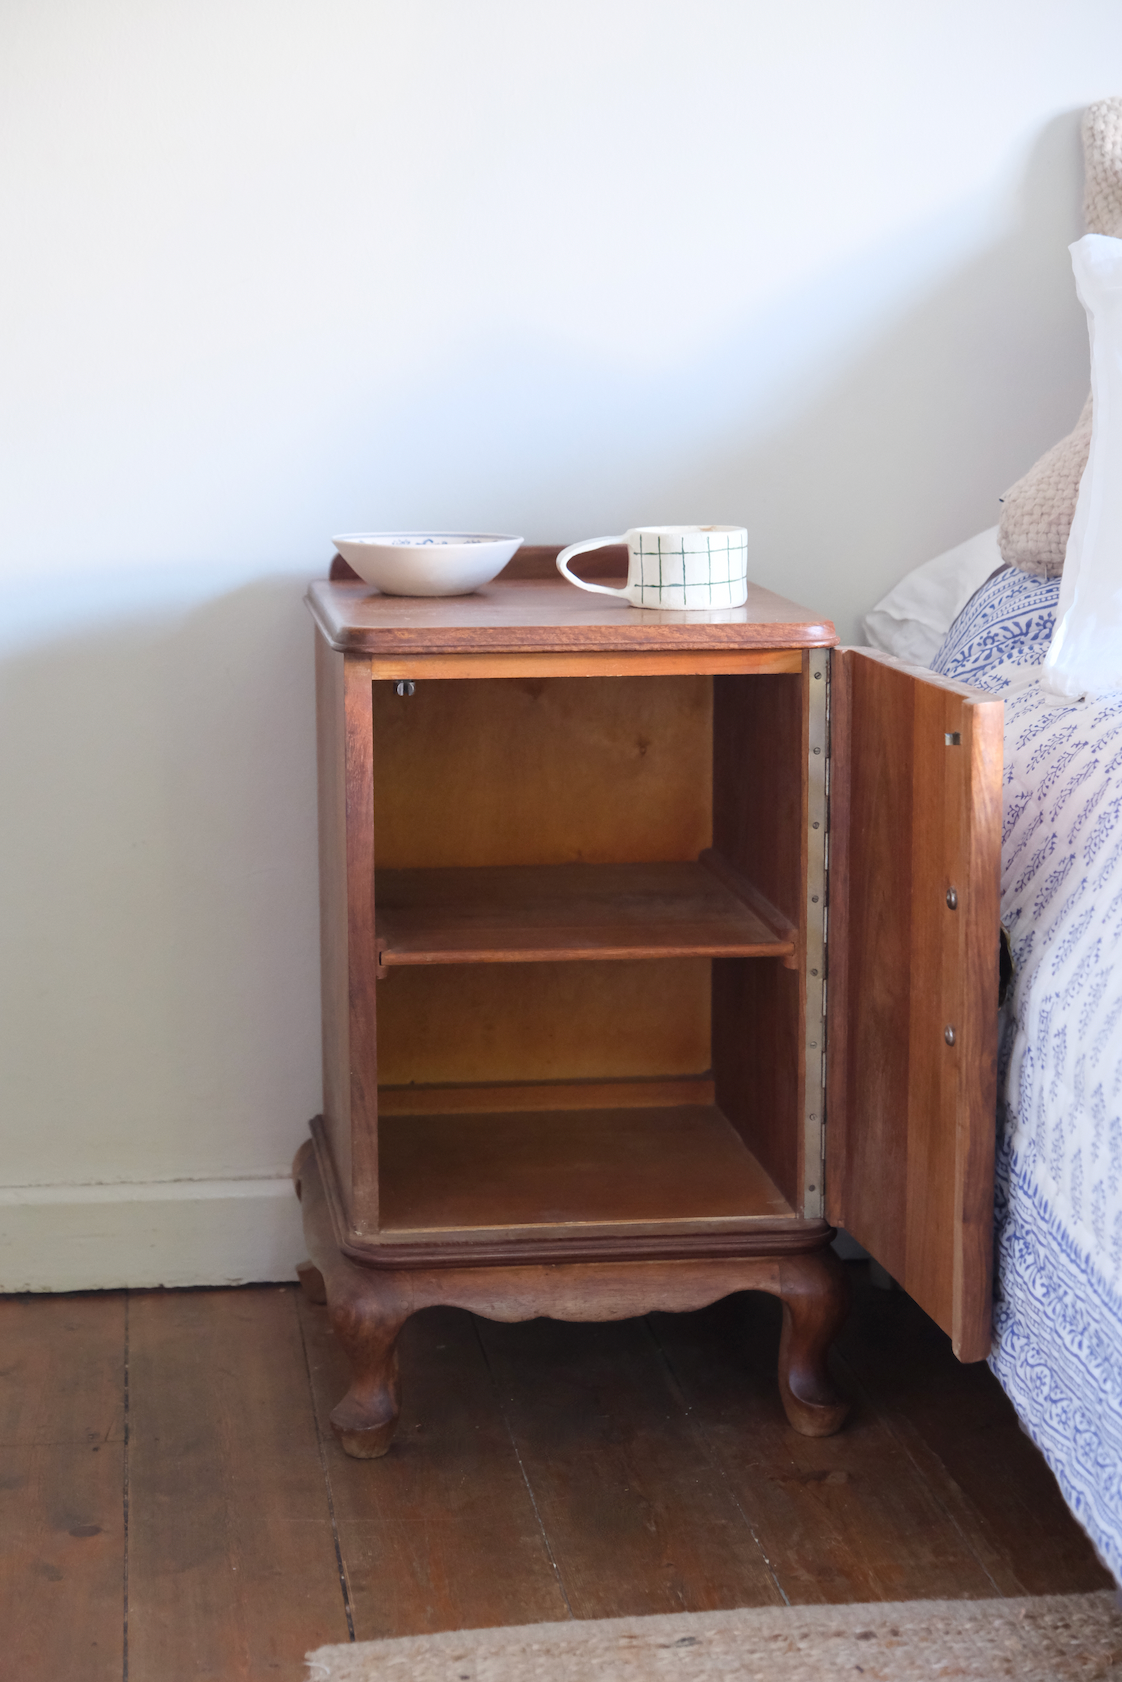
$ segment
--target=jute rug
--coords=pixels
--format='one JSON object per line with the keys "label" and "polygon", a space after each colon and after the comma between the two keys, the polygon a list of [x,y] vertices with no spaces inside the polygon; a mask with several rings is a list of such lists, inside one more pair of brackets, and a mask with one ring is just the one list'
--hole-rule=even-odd
{"label": "jute rug", "polygon": [[1122,1676],[1122,1612],[1114,1592],[1094,1594],[977,1601],[930,1601],[758,1609],[541,1624],[323,1647],[308,1656],[309,1682],[647,1682],[828,1682],[834,1678],[863,1678],[865,1682],[982,1682],[1013,1677],[1020,1682],[1092,1682]]}

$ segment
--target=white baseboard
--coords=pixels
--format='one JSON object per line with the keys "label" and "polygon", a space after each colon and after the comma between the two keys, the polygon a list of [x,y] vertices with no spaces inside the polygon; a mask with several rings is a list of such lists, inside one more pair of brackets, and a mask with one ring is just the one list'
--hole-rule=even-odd
{"label": "white baseboard", "polygon": [[32,1291],[59,1292],[97,1289],[207,1286],[294,1280],[296,1264],[305,1256],[298,1203],[289,1176],[261,1178],[81,1186],[0,1187],[0,1294]]}

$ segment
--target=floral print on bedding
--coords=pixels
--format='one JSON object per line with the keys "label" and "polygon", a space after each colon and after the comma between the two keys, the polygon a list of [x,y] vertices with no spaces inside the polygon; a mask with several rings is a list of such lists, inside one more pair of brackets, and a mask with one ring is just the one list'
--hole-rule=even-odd
{"label": "floral print on bedding", "polygon": [[1059,579],[1041,581],[1009,568],[993,575],[961,611],[932,668],[1005,697],[1005,734],[1002,919],[1010,933],[1015,972],[1002,1023],[997,1156],[995,1340],[990,1362],[1109,1568],[1122,1580],[1122,690],[1092,702],[1058,706],[1043,695],[1037,677],[1052,634]]}

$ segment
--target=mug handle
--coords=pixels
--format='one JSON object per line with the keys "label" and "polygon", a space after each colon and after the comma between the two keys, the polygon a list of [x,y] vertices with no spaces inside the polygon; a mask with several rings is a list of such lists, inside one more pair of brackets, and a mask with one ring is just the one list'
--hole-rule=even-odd
{"label": "mug handle", "polygon": [[582,580],[570,571],[567,563],[578,554],[609,545],[626,543],[626,536],[606,536],[569,545],[558,554],[556,564],[563,577],[580,588],[591,592],[607,594],[628,599],[626,588],[622,588],[599,585]]}

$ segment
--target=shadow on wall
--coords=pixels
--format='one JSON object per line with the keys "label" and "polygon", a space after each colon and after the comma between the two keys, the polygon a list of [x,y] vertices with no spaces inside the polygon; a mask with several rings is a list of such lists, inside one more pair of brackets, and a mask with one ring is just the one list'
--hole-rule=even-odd
{"label": "shadow on wall", "polygon": [[[880,248],[838,261],[824,248],[820,271],[799,290],[687,355],[644,367],[512,332],[451,350],[429,376],[340,406],[337,429],[324,441],[325,475],[338,499],[340,525],[369,523],[371,506],[388,525],[477,523],[481,529],[522,530],[533,541],[563,541],[647,521],[732,520],[749,527],[752,576],[836,620],[843,637],[854,635],[858,617],[907,570],[998,520],[1000,495],[1073,422],[1086,396],[1088,359],[1084,315],[1076,300],[1067,245],[1082,233],[1080,111],[1055,118],[1036,139],[1019,184],[974,205],[950,207],[942,221],[895,235]],[[999,204],[1007,231],[992,235]]]}
{"label": "shadow on wall", "polygon": [[[4,1180],[8,1185],[283,1173],[320,1096],[312,632],[301,600],[306,576],[232,567],[132,573],[92,583],[43,578],[4,625],[12,651],[0,669],[3,859]],[[870,259],[824,282],[689,367],[638,378],[618,368],[596,380],[601,395],[616,381],[619,401],[583,407],[583,373],[556,354],[552,387],[536,345],[532,393],[514,421],[504,400],[502,445],[524,452],[531,466],[514,474],[487,427],[464,424],[475,394],[463,368],[441,411],[457,450],[435,438],[433,393],[377,422],[344,415],[331,473],[309,479],[307,503],[291,529],[345,529],[358,483],[367,508],[380,506],[369,463],[389,477],[410,459],[416,499],[446,457],[427,518],[439,523],[462,495],[462,512],[482,524],[481,475],[492,510],[514,479],[519,484],[507,528],[552,542],[593,534],[602,509],[630,508],[630,520],[717,518],[749,524],[757,578],[837,620],[840,633],[908,568],[997,519],[997,496],[1074,420],[1086,392],[1085,332],[1065,247],[1080,231],[1078,112],[1052,122],[1033,151],[1012,231],[910,310],[868,314],[848,347],[813,325],[835,285],[861,289]],[[676,419],[657,432],[642,420],[651,407]],[[388,523],[411,514],[386,492]],[[380,458],[382,429],[393,424],[392,444]],[[542,530],[561,508],[567,529]],[[339,516],[322,527],[324,498]]]}
{"label": "shadow on wall", "polygon": [[211,569],[201,575],[159,574],[98,581],[43,579],[19,605],[25,640],[0,667],[2,739],[4,952],[4,1184],[32,1184],[283,1173],[319,1102],[318,929],[311,631],[299,577],[259,578],[229,590]]}
{"label": "shadow on wall", "polygon": [[[893,322],[814,404],[762,439],[727,444],[717,460],[689,463],[672,485],[672,494],[691,505],[724,506],[723,487],[741,474],[744,506],[756,511],[751,540],[771,583],[835,618],[842,638],[856,636],[856,618],[910,569],[999,520],[1002,493],[1074,423],[1087,395],[1089,361],[1084,313],[1076,298],[1067,244],[1082,236],[1080,112],[1071,112],[1049,124],[1034,149],[1020,191],[1015,222],[1007,236],[968,264],[903,318]],[[850,580],[856,576],[867,582],[868,599],[855,610]],[[775,486],[785,485],[789,495],[777,500]]]}

